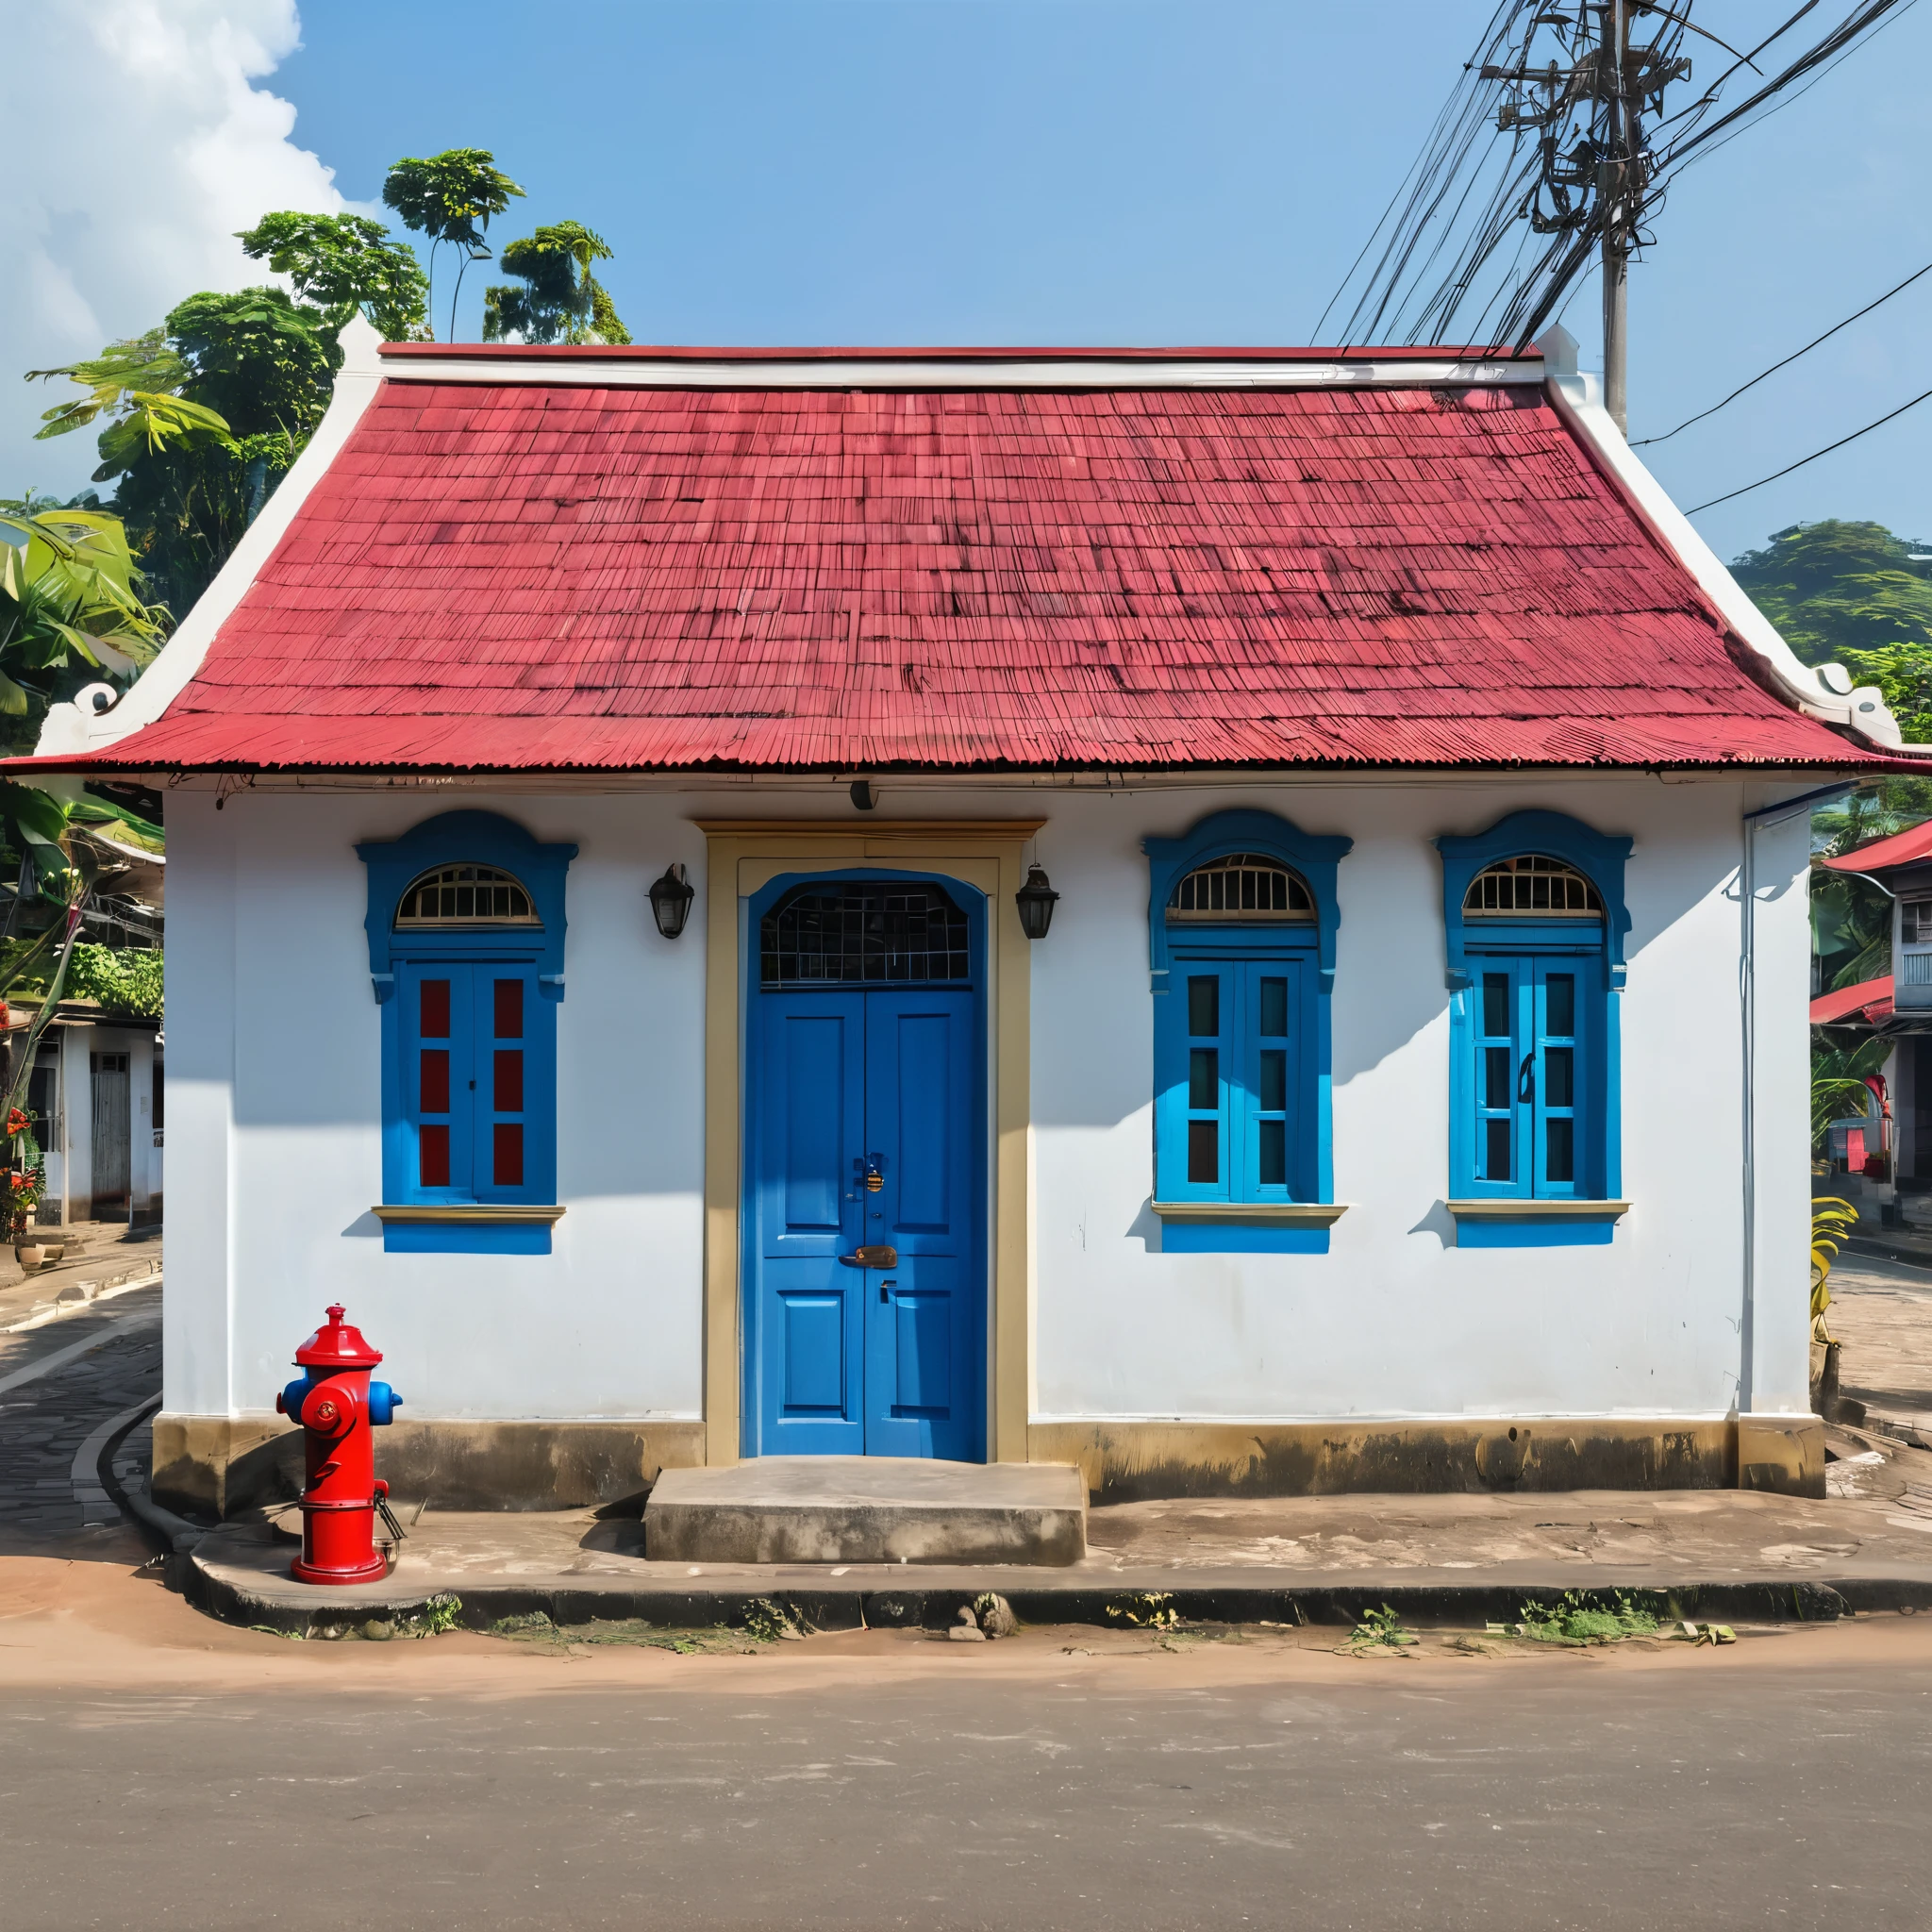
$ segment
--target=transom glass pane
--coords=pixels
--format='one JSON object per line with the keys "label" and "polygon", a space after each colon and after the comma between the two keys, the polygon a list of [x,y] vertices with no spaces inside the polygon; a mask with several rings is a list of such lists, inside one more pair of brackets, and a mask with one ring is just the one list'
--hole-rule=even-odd
{"label": "transom glass pane", "polygon": [[510,924],[541,925],[525,889],[508,873],[484,865],[459,864],[439,868],[417,878],[403,894],[395,919],[397,928],[449,927]]}
{"label": "transom glass pane", "polygon": [[798,888],[760,920],[760,985],[767,989],[814,985],[958,983],[970,980],[968,918],[937,885],[862,881],[831,881]]}
{"label": "transom glass pane", "polygon": [[1466,917],[1548,917],[1602,918],[1604,908],[1596,888],[1582,874],[1559,860],[1542,855],[1524,855],[1494,864],[1481,872],[1469,887],[1463,908]]}
{"label": "transom glass pane", "polygon": [[1209,862],[1187,874],[1175,886],[1165,911],[1169,923],[1205,922],[1233,924],[1312,923],[1315,917],[1313,900],[1305,883],[1278,861],[1261,855],[1236,854]]}

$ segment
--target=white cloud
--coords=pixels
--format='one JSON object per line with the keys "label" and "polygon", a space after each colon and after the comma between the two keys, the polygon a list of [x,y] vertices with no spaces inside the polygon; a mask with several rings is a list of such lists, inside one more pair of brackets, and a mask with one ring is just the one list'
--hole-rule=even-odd
{"label": "white cloud", "polygon": [[272,208],[334,211],[345,206],[328,167],[291,142],[295,108],[258,84],[300,44],[295,0],[41,0],[8,8],[7,57],[0,63],[0,125],[8,128],[7,178],[0,185],[0,496],[32,486],[64,495],[83,486],[97,459],[90,432],[33,443],[41,410],[75,393],[65,382],[25,384],[24,371],[69,361],[158,324],[171,307],[199,288],[234,289],[268,278],[232,237]]}

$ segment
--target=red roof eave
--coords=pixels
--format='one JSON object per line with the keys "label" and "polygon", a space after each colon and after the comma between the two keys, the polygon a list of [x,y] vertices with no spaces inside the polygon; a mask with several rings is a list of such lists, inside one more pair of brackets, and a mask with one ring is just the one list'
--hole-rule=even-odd
{"label": "red roof eave", "polygon": [[1812,1025],[1837,1024],[1859,1021],[1874,1026],[1892,1017],[1894,1009],[1894,975],[1889,974],[1825,993],[1811,1001],[1808,1017]]}

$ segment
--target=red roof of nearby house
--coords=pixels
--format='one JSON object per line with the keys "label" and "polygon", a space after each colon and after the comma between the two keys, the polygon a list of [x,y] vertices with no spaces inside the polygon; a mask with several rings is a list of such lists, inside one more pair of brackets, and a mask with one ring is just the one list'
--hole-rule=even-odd
{"label": "red roof of nearby house", "polygon": [[158,721],[81,758],[36,760],[37,769],[1077,768],[1345,764],[1873,766],[1875,755],[1790,708],[1748,675],[1692,576],[1650,533],[1537,384],[1418,388],[800,389],[603,387],[532,379],[547,352],[507,351],[502,381],[440,381],[429,349],[385,350],[387,379],[183,691]]}
{"label": "red roof of nearby house", "polygon": [[1894,1016],[1894,978],[1889,974],[1825,993],[1810,1002],[1809,1018],[1811,1024],[1827,1024],[1861,1022],[1875,1025]]}
{"label": "red roof of nearby house", "polygon": [[1932,820],[1898,833],[1871,842],[1847,853],[1819,861],[1825,867],[1847,873],[1861,874],[1876,872],[1932,857]]}

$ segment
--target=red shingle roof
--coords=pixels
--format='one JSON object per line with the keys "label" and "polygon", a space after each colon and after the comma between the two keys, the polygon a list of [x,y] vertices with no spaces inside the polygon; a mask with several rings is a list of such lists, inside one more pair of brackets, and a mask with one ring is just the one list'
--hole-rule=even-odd
{"label": "red shingle roof", "polygon": [[1704,595],[1577,443],[1540,387],[883,391],[571,387],[530,381],[527,351],[499,383],[388,379],[186,687],[160,720],[83,762],[129,768],[1121,768],[1325,763],[1871,765],[1872,755],[1787,707],[1740,668]]}

